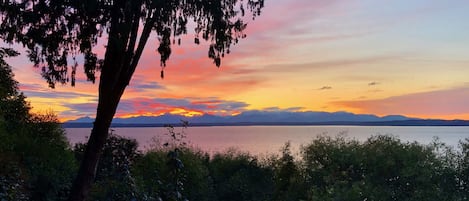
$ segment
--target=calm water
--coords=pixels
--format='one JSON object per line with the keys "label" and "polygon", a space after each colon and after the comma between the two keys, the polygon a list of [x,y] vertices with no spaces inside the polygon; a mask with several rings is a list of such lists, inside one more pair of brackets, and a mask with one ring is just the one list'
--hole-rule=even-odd
{"label": "calm water", "polygon": [[[224,151],[230,148],[235,148],[258,155],[273,153],[279,153],[280,148],[288,141],[290,141],[293,151],[297,152],[300,146],[309,143],[315,136],[322,135],[336,136],[339,134],[344,134],[348,137],[363,141],[373,135],[386,134],[397,136],[403,141],[418,142],[424,144],[429,144],[436,136],[442,142],[454,147],[457,147],[459,141],[469,137],[469,127],[406,127],[392,126],[388,127],[384,126],[216,126],[212,127],[190,127],[185,130],[186,136],[185,141],[190,144],[203,150],[211,153]],[[157,138],[166,143],[168,131],[164,128],[150,128],[114,128],[114,132],[119,135],[136,139],[139,143],[141,151],[147,149],[155,144],[153,138]],[[67,135],[71,143],[85,142],[90,132],[91,128],[66,128]],[[182,128],[176,128],[175,132],[181,132]]]}

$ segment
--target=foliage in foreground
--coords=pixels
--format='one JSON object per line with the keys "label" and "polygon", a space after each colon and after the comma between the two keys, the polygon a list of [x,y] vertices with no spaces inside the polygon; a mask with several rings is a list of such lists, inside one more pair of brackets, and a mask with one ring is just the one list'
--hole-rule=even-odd
{"label": "foliage in foreground", "polygon": [[[364,142],[360,142],[342,137],[318,137],[302,147],[298,156],[293,156],[287,143],[280,153],[263,159],[248,154],[233,150],[211,156],[202,151],[185,146],[161,146],[143,153],[137,150],[137,142],[111,134],[104,151],[103,157],[98,167],[97,177],[92,189],[89,200],[170,200],[231,201],[264,200],[280,201],[291,200],[454,200],[468,200],[469,140],[461,142],[460,150],[456,152],[439,143],[427,145],[403,142],[393,136],[374,136]],[[85,144],[77,144],[74,148],[75,160],[67,147],[57,141],[44,142],[36,144],[40,135],[30,140],[21,139],[14,149],[6,150],[2,145],[1,156],[1,195],[3,200],[64,200],[76,169],[76,162],[82,157]]]}
{"label": "foliage in foreground", "polygon": [[[363,143],[342,137],[334,137],[320,136],[303,146],[298,157],[294,157],[287,142],[280,154],[261,159],[248,154],[233,150],[211,156],[199,150],[183,146],[162,146],[143,153],[137,151],[135,141],[113,135],[106,148],[103,161],[99,167],[97,180],[93,188],[91,200],[181,200],[222,201],[271,200],[275,201],[296,200],[452,200],[468,200],[468,165],[469,141],[461,142],[461,151],[457,152],[437,142],[427,145],[403,142],[393,136],[373,136]],[[81,148],[74,150],[80,154]]]}
{"label": "foliage in foreground", "polygon": [[13,78],[13,74],[10,67],[4,60],[5,57],[16,56],[16,52],[8,48],[0,48],[0,200],[61,200],[65,199],[71,186],[71,180],[75,174],[76,166],[76,161],[65,137],[65,132],[61,127],[55,115],[51,114],[31,114],[29,104],[25,101],[25,97],[18,89],[18,84]]}

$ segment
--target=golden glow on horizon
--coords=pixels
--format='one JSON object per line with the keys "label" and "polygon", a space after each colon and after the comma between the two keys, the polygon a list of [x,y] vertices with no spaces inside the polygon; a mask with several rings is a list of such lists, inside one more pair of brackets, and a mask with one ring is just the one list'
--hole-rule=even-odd
{"label": "golden glow on horizon", "polygon": [[182,108],[171,108],[171,111],[168,113],[175,115],[180,115],[188,117],[200,116],[204,114],[203,112],[193,110],[189,110]]}
{"label": "golden glow on horizon", "polygon": [[116,117],[123,118],[129,118],[143,116],[160,116],[166,114],[163,112],[159,113],[145,112],[146,113],[132,114],[116,115]]}
{"label": "golden glow on horizon", "polygon": [[59,104],[50,104],[52,100],[48,98],[44,98],[32,97],[31,98],[27,97],[26,100],[27,101],[28,101],[31,107],[32,112],[38,112],[40,113],[46,111],[52,111],[55,113],[59,113],[67,110],[70,109]]}

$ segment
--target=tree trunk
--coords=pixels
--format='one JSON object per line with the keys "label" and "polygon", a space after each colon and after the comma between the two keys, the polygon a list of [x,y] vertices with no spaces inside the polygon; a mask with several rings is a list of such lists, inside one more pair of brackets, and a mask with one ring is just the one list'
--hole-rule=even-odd
{"label": "tree trunk", "polygon": [[[111,123],[122,95],[134,72],[141,54],[150,34],[155,19],[153,17],[149,18],[142,32],[136,53],[134,49],[137,37],[140,14],[140,8],[143,1],[129,1],[137,4],[131,9],[124,9],[118,6],[130,6],[126,4],[115,4],[112,13],[113,17],[111,23],[108,42],[105,54],[104,63],[101,71],[99,87],[99,98],[96,117],[86,149],[76,178],[73,184],[69,198],[69,201],[84,201],[87,197],[95,177],[98,163],[108,136]],[[120,19],[122,10],[128,11],[127,16],[130,21],[124,21]]]}
{"label": "tree trunk", "polygon": [[[109,129],[117,108],[119,102],[129,80],[121,78],[123,75],[127,75],[122,69],[128,68],[130,64],[123,64],[124,52],[119,44],[111,39],[118,37],[112,37],[114,32],[111,31],[104,63],[101,73],[99,87],[99,96],[96,117],[85,151],[78,173],[72,187],[68,201],[84,201],[88,195],[96,174],[97,166],[109,133]],[[130,79],[131,76],[126,76],[126,78]]]}
{"label": "tree trunk", "polygon": [[[125,88],[125,85],[122,89],[109,92],[100,91],[100,99],[98,104],[96,117],[85,151],[84,156],[77,175],[72,187],[68,201],[84,201],[87,197],[96,175],[97,166],[100,158],[106,141],[109,134],[109,130],[113,117],[115,113],[121,96]],[[101,98],[106,97],[108,98]]]}
{"label": "tree trunk", "polygon": [[84,156],[80,166],[79,171],[73,184],[69,198],[69,201],[84,201],[88,194],[95,177],[96,172],[97,164],[102,153],[103,148],[108,135],[109,125],[104,125],[95,120],[93,129],[86,147]]}

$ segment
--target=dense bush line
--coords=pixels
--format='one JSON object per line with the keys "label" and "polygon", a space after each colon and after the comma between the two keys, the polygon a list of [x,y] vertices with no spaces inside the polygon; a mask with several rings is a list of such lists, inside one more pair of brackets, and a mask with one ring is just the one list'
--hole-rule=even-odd
{"label": "dense bush line", "polygon": [[[183,145],[173,145],[166,143],[143,153],[137,150],[137,141],[114,135],[110,135],[97,171],[97,176],[89,200],[152,200],[251,201],[266,200],[278,201],[299,200],[384,200],[468,200],[469,164],[469,141],[462,142],[459,150],[455,151],[437,142],[427,145],[403,142],[393,136],[374,136],[362,142],[340,136],[336,137],[320,136],[303,146],[300,153],[296,155],[291,152],[288,142],[279,154],[263,158],[232,150],[210,156],[205,152]],[[63,135],[60,128],[42,127],[35,123],[32,129],[35,133],[24,131],[13,134],[2,132],[0,159],[2,160],[0,167],[0,200],[64,200],[76,169],[77,161],[81,159],[85,148],[85,144],[76,144],[72,150],[67,145]],[[47,135],[38,130],[53,132]]]}
{"label": "dense bush line", "polygon": [[[182,149],[181,158],[183,163],[195,164],[193,161],[200,161],[197,166],[185,166],[186,175],[193,175],[193,172],[208,172],[208,176],[195,178],[187,177],[187,183],[204,183],[205,188],[195,190],[193,186],[186,186],[187,190],[183,194],[188,196],[189,200],[233,200],[467,200],[469,193],[467,186],[468,181],[467,166],[468,153],[467,142],[462,144],[462,150],[459,154],[438,143],[424,146],[416,143],[403,143],[399,139],[389,136],[375,136],[362,143],[342,137],[333,137],[322,136],[303,146],[299,158],[293,157],[287,144],[280,155],[261,160],[253,156],[241,153],[233,152],[218,154],[209,159],[199,152],[188,149]],[[199,192],[208,192],[198,197],[193,196],[192,190]],[[162,150],[154,150],[151,154],[159,153],[164,154]],[[139,175],[139,171],[135,171],[135,176]],[[144,180],[150,177],[140,177]],[[165,164],[160,162],[160,167]]]}

